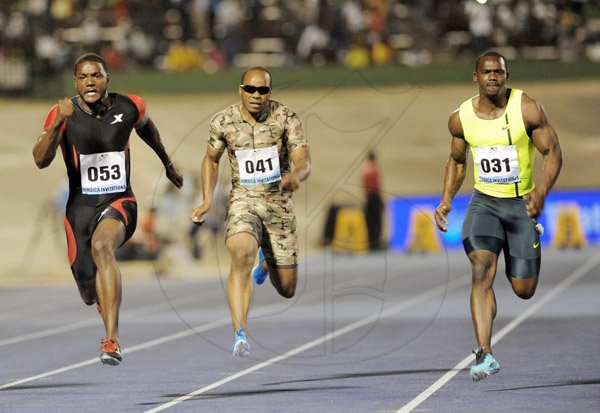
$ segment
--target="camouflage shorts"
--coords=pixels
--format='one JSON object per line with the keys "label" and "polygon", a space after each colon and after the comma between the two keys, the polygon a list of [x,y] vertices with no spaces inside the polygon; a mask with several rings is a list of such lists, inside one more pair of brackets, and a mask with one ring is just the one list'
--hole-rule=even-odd
{"label": "camouflage shorts", "polygon": [[296,229],[296,220],[293,210],[293,198],[289,195],[277,193],[276,194],[233,191],[229,199],[225,227],[225,240],[236,233],[247,232],[254,236],[262,250],[269,265],[284,268],[293,268],[297,266],[298,248],[298,239]]}

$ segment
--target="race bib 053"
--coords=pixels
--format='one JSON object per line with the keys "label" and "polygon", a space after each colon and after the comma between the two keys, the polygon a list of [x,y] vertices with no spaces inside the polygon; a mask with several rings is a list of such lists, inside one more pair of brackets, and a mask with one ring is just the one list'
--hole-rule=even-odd
{"label": "race bib 053", "polygon": [[83,194],[94,195],[123,192],[127,189],[127,181],[125,165],[125,151],[119,152],[107,152],[87,155],[81,154],[80,157],[81,185]]}

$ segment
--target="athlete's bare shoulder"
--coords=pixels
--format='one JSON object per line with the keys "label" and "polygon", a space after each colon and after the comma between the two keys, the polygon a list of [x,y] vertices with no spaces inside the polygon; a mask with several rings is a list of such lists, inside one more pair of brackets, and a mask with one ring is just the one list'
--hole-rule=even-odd
{"label": "athlete's bare shoulder", "polygon": [[545,110],[539,101],[535,100],[524,92],[523,91],[521,102],[521,109],[525,126],[527,130],[538,127],[546,123],[547,121]]}
{"label": "athlete's bare shoulder", "polygon": [[460,119],[459,113],[459,109],[457,109],[451,113],[448,122],[448,129],[451,135],[458,138],[464,139],[464,133],[462,123]]}

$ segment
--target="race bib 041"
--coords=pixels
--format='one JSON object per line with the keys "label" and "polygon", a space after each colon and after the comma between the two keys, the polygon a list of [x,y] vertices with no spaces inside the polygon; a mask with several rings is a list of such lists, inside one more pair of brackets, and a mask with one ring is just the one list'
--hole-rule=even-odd
{"label": "race bib 041", "polygon": [[276,146],[270,146],[272,147],[243,150],[239,150],[235,152],[238,163],[240,178],[240,185],[250,186],[251,185],[269,184],[281,180],[281,175],[278,150]]}

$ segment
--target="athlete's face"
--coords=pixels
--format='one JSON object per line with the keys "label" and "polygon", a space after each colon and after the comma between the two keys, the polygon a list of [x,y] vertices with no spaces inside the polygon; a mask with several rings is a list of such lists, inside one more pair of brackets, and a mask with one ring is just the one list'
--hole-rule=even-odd
{"label": "athlete's face", "polygon": [[105,69],[99,62],[91,61],[83,61],[77,66],[75,76],[75,84],[78,92],[82,100],[89,106],[93,105],[102,99],[106,93],[109,76]]}
{"label": "athlete's face", "polygon": [[473,80],[479,84],[480,95],[490,96],[496,96],[504,94],[507,88],[506,83],[508,79],[508,74],[505,61],[501,57],[495,56],[485,56],[480,59],[476,71],[473,75]]}
{"label": "athlete's face", "polygon": [[[254,70],[247,72],[243,80],[243,85],[240,87],[239,91],[242,101],[243,108],[255,118],[263,112],[267,106],[271,95],[270,89],[271,81],[269,74],[261,70]],[[263,88],[268,86],[269,90],[266,94],[261,94],[257,87]],[[244,90],[242,86],[252,86],[254,90],[249,92]]]}

